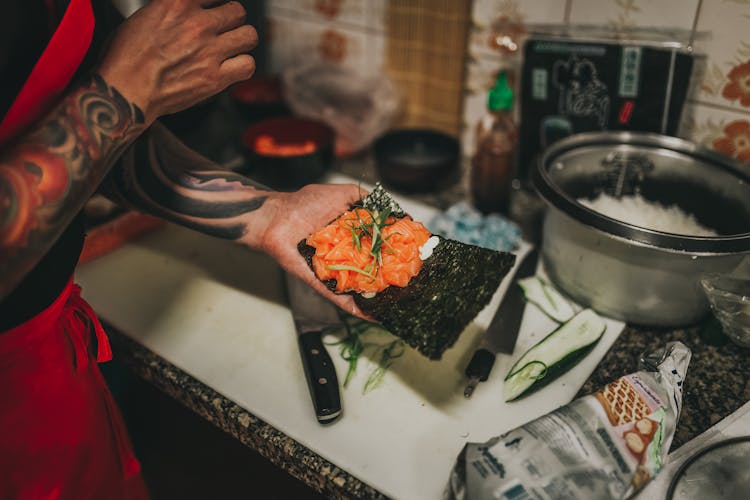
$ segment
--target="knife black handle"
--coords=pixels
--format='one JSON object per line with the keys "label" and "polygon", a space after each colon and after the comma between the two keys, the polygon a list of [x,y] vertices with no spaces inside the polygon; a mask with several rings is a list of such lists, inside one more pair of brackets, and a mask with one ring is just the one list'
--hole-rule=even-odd
{"label": "knife black handle", "polygon": [[334,365],[321,339],[321,332],[315,331],[298,335],[299,346],[304,370],[318,421],[322,424],[332,423],[340,416],[341,412],[339,385]]}
{"label": "knife black handle", "polygon": [[484,348],[480,348],[474,352],[473,356],[466,368],[465,373],[468,378],[477,378],[478,380],[483,382],[487,380],[494,364],[496,358],[495,354]]}

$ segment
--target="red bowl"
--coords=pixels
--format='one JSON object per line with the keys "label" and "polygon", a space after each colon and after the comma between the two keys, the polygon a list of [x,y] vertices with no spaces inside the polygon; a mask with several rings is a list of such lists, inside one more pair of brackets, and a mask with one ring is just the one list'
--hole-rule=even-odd
{"label": "red bowl", "polygon": [[246,130],[242,137],[242,145],[250,166],[245,173],[254,179],[278,190],[294,190],[306,185],[320,180],[333,162],[334,132],[331,127],[321,121],[294,117],[267,119],[256,123]]}

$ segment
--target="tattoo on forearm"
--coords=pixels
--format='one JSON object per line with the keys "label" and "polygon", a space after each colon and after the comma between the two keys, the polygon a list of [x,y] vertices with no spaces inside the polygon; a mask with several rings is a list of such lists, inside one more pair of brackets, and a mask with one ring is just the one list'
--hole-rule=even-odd
{"label": "tattoo on forearm", "polygon": [[246,224],[241,217],[260,208],[268,197],[263,192],[266,188],[239,174],[219,169],[216,165],[185,146],[160,124],[156,124],[127,151],[119,165],[113,169],[107,181],[107,192],[123,203],[211,235],[235,241],[244,235]]}
{"label": "tattoo on forearm", "polygon": [[114,161],[145,127],[143,113],[100,77],[94,76],[87,84],[79,87],[71,93],[35,128],[0,153],[0,298],[8,292],[48,249],[90,196]]}

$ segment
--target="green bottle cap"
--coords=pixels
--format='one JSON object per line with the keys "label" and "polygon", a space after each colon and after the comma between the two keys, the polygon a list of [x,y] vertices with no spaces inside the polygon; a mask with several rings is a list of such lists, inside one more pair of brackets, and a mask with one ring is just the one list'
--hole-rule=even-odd
{"label": "green bottle cap", "polygon": [[508,86],[507,77],[504,71],[501,71],[493,88],[489,91],[488,98],[488,107],[491,111],[502,110],[510,110],[513,105],[513,90]]}

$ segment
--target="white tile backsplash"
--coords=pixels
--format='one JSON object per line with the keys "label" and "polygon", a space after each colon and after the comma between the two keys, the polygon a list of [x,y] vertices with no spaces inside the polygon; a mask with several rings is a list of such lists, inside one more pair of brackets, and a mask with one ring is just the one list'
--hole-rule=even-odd
{"label": "white tile backsplash", "polygon": [[316,61],[325,61],[340,64],[365,73],[372,71],[375,65],[382,65],[382,42],[378,44],[378,37],[365,32],[341,27],[333,24],[309,20],[293,19],[286,16],[273,15],[269,16],[271,36],[270,46],[271,52],[271,68],[273,72],[281,72],[285,69],[303,63],[310,63]]}
{"label": "white tile backsplash", "polygon": [[646,27],[675,28],[688,30],[692,27],[698,2],[698,0],[572,0],[570,19],[572,24],[591,24],[609,27],[616,30],[635,27]]}
{"label": "white tile backsplash", "polygon": [[383,71],[385,54],[384,22],[387,0],[270,0],[269,5],[269,21],[272,33],[270,38],[271,68],[273,72],[281,72],[288,67],[304,62],[326,60],[339,63],[365,74]]}
{"label": "white tile backsplash", "polygon": [[558,23],[564,20],[565,0],[474,0],[472,10],[472,20],[477,27],[486,28],[499,16],[505,16],[511,18],[520,18],[525,24],[544,23]]}
{"label": "white tile backsplash", "polygon": [[[269,0],[269,11],[277,15],[284,15],[312,21],[325,22],[331,22],[351,28],[370,29],[375,29],[378,25],[375,19],[371,18],[373,0]],[[378,24],[382,28],[382,21]]]}

